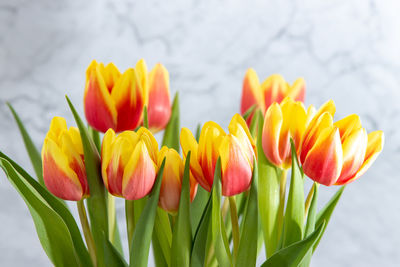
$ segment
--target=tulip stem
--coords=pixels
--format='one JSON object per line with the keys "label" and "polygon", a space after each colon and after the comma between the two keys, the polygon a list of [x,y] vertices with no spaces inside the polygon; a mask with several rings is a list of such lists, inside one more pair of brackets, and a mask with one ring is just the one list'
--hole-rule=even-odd
{"label": "tulip stem", "polygon": [[234,258],[235,260],[237,255],[239,244],[239,237],[240,239],[239,232],[239,228],[238,219],[237,208],[236,203],[235,196],[231,196],[230,198],[229,196],[229,203],[231,219],[232,227],[233,247],[233,252]]}
{"label": "tulip stem", "polygon": [[126,225],[127,223],[127,233],[128,239],[129,251],[131,251],[131,243],[133,236],[135,227],[134,210],[134,201],[132,200],[126,200],[125,203]]}
{"label": "tulip stem", "polygon": [[287,175],[287,171],[288,170],[284,169],[281,171],[280,184],[280,195],[279,199],[278,216],[278,242],[280,239],[281,233],[282,233],[284,217],[284,212],[286,193]]}
{"label": "tulip stem", "polygon": [[109,239],[112,244],[114,244],[115,232],[116,220],[115,203],[115,199],[112,195],[108,193],[108,197],[107,201],[108,207],[108,217],[109,235]]}
{"label": "tulip stem", "polygon": [[89,254],[92,260],[94,266],[97,266],[97,260],[96,253],[93,236],[92,235],[89,224],[85,207],[84,201],[83,199],[79,201],[77,201],[77,207],[81,223],[82,229],[88,249]]}

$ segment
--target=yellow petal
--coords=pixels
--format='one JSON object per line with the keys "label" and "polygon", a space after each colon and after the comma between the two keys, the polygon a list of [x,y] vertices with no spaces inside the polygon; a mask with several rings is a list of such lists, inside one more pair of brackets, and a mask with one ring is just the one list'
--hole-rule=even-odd
{"label": "yellow petal", "polygon": [[[282,164],[283,160],[281,157],[280,149],[279,145],[282,125],[283,123],[283,116],[281,108],[279,104],[275,102],[268,109],[265,116],[262,135],[262,145],[265,156],[267,157],[269,161],[278,166]],[[288,140],[288,136],[286,136],[286,141]]]}
{"label": "yellow petal", "polygon": [[148,79],[148,75],[147,66],[144,60],[145,59],[140,59],[137,63],[135,67],[136,75],[137,73],[138,80],[141,85],[142,91],[143,89],[144,103],[146,105],[148,105],[148,96],[149,92]]}
{"label": "yellow petal", "polygon": [[354,114],[352,114],[334,123],[335,126],[339,129],[341,137],[342,143],[343,143],[345,139],[355,131],[357,131],[362,127],[361,122],[361,121],[358,115]]}

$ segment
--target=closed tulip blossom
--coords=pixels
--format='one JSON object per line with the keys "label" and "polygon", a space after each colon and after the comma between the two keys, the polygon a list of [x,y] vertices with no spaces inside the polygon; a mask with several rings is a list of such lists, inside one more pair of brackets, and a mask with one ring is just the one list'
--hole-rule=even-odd
{"label": "closed tulip blossom", "polygon": [[105,132],[110,128],[117,132],[128,130],[132,130],[138,127],[142,121],[143,115],[143,109],[147,99],[147,93],[145,88],[143,88],[143,76],[147,75],[141,72],[145,71],[140,63],[135,69],[131,68],[121,74],[114,64],[111,63],[105,66],[101,63],[93,61],[88,68],[86,74],[86,84],[84,96],[84,109],[86,118],[89,124],[95,129],[101,132]]}
{"label": "closed tulip blossom", "polygon": [[[184,168],[184,162],[181,157],[177,151],[171,148],[164,146],[160,151],[158,157],[158,167],[160,167],[165,157],[166,160],[164,168],[159,200],[159,206],[163,209],[172,214],[174,214],[178,211],[180,199]],[[194,198],[197,190],[197,183],[191,174],[190,177],[190,196],[191,202]]]}
{"label": "closed tulip blossom", "polygon": [[315,181],[326,186],[334,185],[345,185],[359,178],[372,164],[380,153],[383,148],[384,140],[384,135],[382,131],[374,131],[367,135],[366,129],[362,128],[360,119],[356,114],[350,115],[334,123],[333,116],[335,111],[333,101],[327,111],[318,113],[310,123],[306,130],[303,140],[300,155],[300,160],[303,165],[303,169],[305,174]]}
{"label": "closed tulip blossom", "polygon": [[226,134],[224,130],[216,123],[212,121],[205,123],[201,131],[199,142],[198,144],[192,133],[186,128],[182,128],[180,140],[184,156],[186,157],[187,153],[191,150],[191,157],[190,166],[192,174],[201,186],[210,192],[213,184],[215,167],[218,157],[221,157],[221,167],[222,175],[221,177],[222,191],[223,196],[232,196],[241,193],[249,188],[251,181],[253,166],[253,160],[255,156],[254,147],[254,143],[247,126],[242,117],[237,113],[232,119],[229,125],[229,134]]}
{"label": "closed tulip blossom", "polygon": [[162,64],[158,63],[149,74],[148,79],[149,94],[148,103],[148,115],[149,129],[153,132],[157,132],[165,128],[169,121],[171,114],[171,106],[169,84],[169,74],[166,68]]}
{"label": "closed tulip blossom", "polygon": [[265,116],[262,134],[262,146],[265,155],[270,162],[285,169],[291,166],[291,151],[290,140],[292,137],[297,153],[299,148],[302,136],[310,119],[314,114],[315,110],[313,106],[310,106],[307,111],[302,102],[294,100],[288,97],[279,104],[275,102],[268,109]]}
{"label": "closed tulip blossom", "polygon": [[[267,110],[274,102],[281,103],[286,97],[290,97],[296,101],[304,102],[305,92],[305,82],[303,78],[299,78],[291,85],[285,81],[283,77],[278,74],[274,74],[269,77],[261,84],[260,84],[258,76],[254,69],[250,68],[246,73],[243,82],[241,102],[241,114],[243,114],[251,107],[255,105],[256,109],[260,109],[264,115]],[[249,125],[254,114],[254,111],[247,120],[248,125]]]}
{"label": "closed tulip blossom", "polygon": [[125,131],[118,135],[111,128],[107,131],[103,139],[101,153],[101,168],[103,181],[110,194],[117,196],[122,197],[128,200],[134,200],[142,198],[150,192],[154,184],[157,172],[158,146],[157,142],[151,132],[142,127],[137,132],[131,131]]}
{"label": "closed tulip blossom", "polygon": [[42,150],[42,156],[43,178],[46,186],[50,192],[61,199],[77,201],[89,196],[89,189],[86,174],[81,137],[78,129],[74,127],[67,128],[67,125],[65,119],[61,117],[54,117],[51,122],[50,128],[45,138]]}

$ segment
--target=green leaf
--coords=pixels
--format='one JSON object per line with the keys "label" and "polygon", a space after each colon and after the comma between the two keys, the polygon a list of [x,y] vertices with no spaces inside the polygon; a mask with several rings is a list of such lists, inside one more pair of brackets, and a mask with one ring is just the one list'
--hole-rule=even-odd
{"label": "green leaf", "polygon": [[262,113],[258,112],[255,112],[250,124],[249,130],[252,136],[255,137],[257,132],[257,127],[259,122],[258,121],[260,120],[260,116],[262,116]]}
{"label": "green leaf", "polygon": [[321,235],[324,228],[325,223],[324,222],[318,226],[318,227],[313,233],[303,240],[294,243],[287,247],[282,249],[277,252],[260,266],[264,267],[297,267],[301,262],[304,258],[308,251],[313,245]]}
{"label": "green leaf", "polygon": [[[161,248],[160,244],[156,235],[155,231],[154,230],[152,237],[152,243],[153,255],[155,266],[160,267],[168,267],[168,263],[167,263]],[[157,224],[157,222],[155,222],[155,227]]]}
{"label": "green leaf", "polygon": [[143,267],[147,266],[148,262],[148,257],[151,240],[154,227],[154,223],[156,215],[159,198],[162,177],[165,164],[165,157],[159,170],[155,183],[151,192],[148,200],[144,209],[147,212],[142,212],[142,213],[137,223],[134,234],[132,239],[130,251],[130,260],[129,267]]}
{"label": "green leaf", "polygon": [[[305,231],[305,237],[309,236],[315,229],[316,214],[317,209],[318,189],[319,185],[315,182],[313,185],[313,194],[307,218],[307,221]],[[304,259],[301,263],[301,267],[308,267],[310,264],[311,259],[312,255],[312,248],[310,248],[306,255]]]}
{"label": "green leaf", "polygon": [[155,221],[153,239],[153,243],[156,242],[158,243],[160,251],[157,252],[158,248],[153,247],[153,251],[157,254],[161,254],[167,266],[170,266],[171,253],[172,233],[171,226],[167,212],[162,209],[158,207]]}
{"label": "green leaf", "polygon": [[257,252],[258,226],[258,213],[257,186],[258,176],[257,163],[255,160],[254,165],[252,182],[249,195],[247,199],[247,205],[246,203],[245,213],[243,217],[243,226],[240,237],[240,240],[237,258],[234,266],[256,266]]}
{"label": "green leaf", "polygon": [[171,253],[171,266],[182,267],[186,266],[189,267],[190,263],[190,258],[192,239],[192,233],[190,219],[190,157],[191,151],[187,155],[184,169],[184,173],[182,182],[181,191],[178,214],[174,226],[173,231]]}
{"label": "green leaf", "polygon": [[55,266],[79,266],[79,261],[76,257],[73,241],[67,226],[61,217],[51,208],[43,197],[24,179],[21,176],[6,159],[0,157],[0,166],[4,171],[10,181],[20,194],[29,208],[31,214],[41,243],[47,255]]}
{"label": "green leaf", "polygon": [[92,234],[95,242],[98,261],[100,266],[104,266],[104,261],[103,236],[102,238],[103,232],[108,236],[108,227],[107,204],[107,197],[100,172],[100,158],[97,149],[92,141],[89,137],[88,131],[68,97],[66,97],[68,104],[72,112],[80,132],[84,151],[84,156],[86,172],[90,191],[90,196],[87,200],[88,211],[90,219]]}
{"label": "green leaf", "polygon": [[255,104],[248,109],[247,110],[242,116],[244,119],[245,120],[247,120],[252,113],[256,108],[256,104]]}
{"label": "green leaf", "polygon": [[40,153],[34,144],[28,132],[27,131],[18,115],[10,103],[6,103],[11,111],[14,118],[17,124],[21,134],[27,151],[31,162],[38,180],[41,185],[44,186],[44,183],[42,173],[42,164],[41,155]]}
{"label": "green leaf", "polygon": [[6,161],[18,172],[18,176],[9,177],[9,179],[23,179],[23,183],[28,183],[31,190],[40,195],[46,202],[63,220],[67,227],[71,235],[74,247],[77,255],[82,266],[93,266],[88,252],[83,241],[80,231],[73,216],[63,201],[53,195],[47,190],[43,187],[23,169],[16,163],[0,151],[0,158]]}
{"label": "green leaf", "polygon": [[262,146],[262,139],[263,119],[260,115],[258,130],[257,141],[258,169],[258,199],[259,217],[260,215],[267,258],[270,257],[277,250],[279,242],[278,221],[278,212],[280,197],[280,185],[279,176],[277,172],[279,169],[270,163],[265,156]]}
{"label": "green leaf", "polygon": [[291,173],[291,179],[286,209],[284,221],[283,246],[284,248],[302,239],[303,238],[304,216],[304,181],[302,173],[297,160],[296,150],[293,142],[291,139],[292,168]]}
{"label": "green leaf", "polygon": [[196,231],[197,230],[201,219],[203,215],[203,214],[206,210],[207,203],[210,197],[210,193],[200,186],[198,186],[196,195],[190,207],[191,224],[192,234],[194,238]]}
{"label": "green leaf", "polygon": [[201,217],[193,239],[193,242],[191,258],[191,267],[200,267],[204,266],[206,254],[206,246],[208,233],[211,220],[212,206],[212,198],[210,193],[204,212],[201,215]]}
{"label": "green leaf", "polygon": [[94,129],[90,126],[88,126],[88,130],[90,138],[92,139],[96,148],[99,153],[101,152],[101,143],[100,136],[99,132]]}
{"label": "green leaf", "polygon": [[215,252],[216,257],[220,266],[227,267],[232,265],[232,257],[230,252],[229,245],[227,239],[224,225],[221,214],[221,162],[220,157],[216,164],[214,178],[212,193],[212,211],[211,222],[212,238],[214,246]]}
{"label": "green leaf", "polygon": [[198,124],[196,130],[196,136],[195,137],[197,142],[199,142],[200,135],[201,131],[201,124]]}
{"label": "green leaf", "polygon": [[179,100],[179,96],[178,91],[175,95],[172,106],[172,110],[170,119],[165,129],[164,136],[162,142],[162,146],[166,146],[170,148],[174,148],[178,153],[180,150],[180,142],[179,138],[180,134],[180,121]]}
{"label": "green leaf", "polygon": [[105,260],[105,266],[110,267],[126,267],[127,265],[123,257],[120,253],[106,237],[103,233],[104,254]]}
{"label": "green leaf", "polygon": [[314,243],[313,252],[316,249],[323,235],[330,220],[332,214],[346,186],[342,186],[341,188],[337,190],[337,191],[330,200],[318,214],[317,216],[316,225],[322,224],[320,223],[323,221],[327,222],[326,223],[321,235],[315,244]]}
{"label": "green leaf", "polygon": [[143,126],[147,129],[149,128],[148,115],[148,110],[146,104],[144,107],[144,112],[143,110],[144,114],[143,121]]}

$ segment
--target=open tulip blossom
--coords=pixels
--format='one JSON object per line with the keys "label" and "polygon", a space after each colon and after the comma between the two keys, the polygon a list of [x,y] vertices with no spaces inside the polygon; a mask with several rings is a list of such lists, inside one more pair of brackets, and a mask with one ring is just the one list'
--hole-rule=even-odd
{"label": "open tulip blossom", "polygon": [[[371,166],[383,149],[385,136],[381,130],[368,132],[362,126],[360,117],[356,113],[334,122],[335,104],[329,100],[317,110],[314,106],[304,107],[305,82],[301,77],[291,85],[278,74],[271,75],[261,85],[254,69],[248,69],[243,83],[240,113],[233,116],[226,130],[214,121],[209,121],[199,126],[195,136],[187,127],[180,127],[179,101],[178,94],[171,103],[169,71],[159,62],[149,73],[144,59],[121,73],[113,63],[105,65],[94,60],[87,69],[85,87],[82,91],[86,123],[67,96],[67,102],[77,125],[68,128],[65,118],[53,117],[40,154],[14,109],[9,106],[19,127],[35,172],[36,179],[11,159],[0,152],[0,167],[26,203],[32,215],[41,245],[54,266],[117,267],[148,267],[149,251],[152,247],[155,266],[196,266],[256,266],[258,254],[264,248],[266,257],[262,266],[309,266],[313,255],[329,223],[332,213],[346,186],[362,176]],[[318,191],[321,184],[327,186],[337,185],[338,189],[329,201],[318,211]],[[115,202],[124,200],[126,229],[119,229]],[[80,228],[66,201],[77,204]],[[314,182],[305,198],[304,191],[306,176]],[[127,239],[128,254],[124,253],[121,243]],[[153,133],[165,131],[158,142]],[[335,187],[320,187],[327,191]],[[189,116],[190,110],[183,115]]]}

